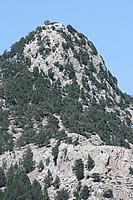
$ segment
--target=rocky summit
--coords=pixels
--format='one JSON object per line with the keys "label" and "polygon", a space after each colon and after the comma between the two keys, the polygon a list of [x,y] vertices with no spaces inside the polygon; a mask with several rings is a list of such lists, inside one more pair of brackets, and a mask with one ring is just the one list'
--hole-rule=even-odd
{"label": "rocky summit", "polygon": [[45,21],[43,25],[36,28],[36,30],[30,33],[11,46],[10,51],[5,51],[0,57],[0,200],[7,200],[104,200],[108,199],[117,200],[133,200],[133,101],[132,97],[122,92],[117,85],[117,80],[107,68],[103,59],[97,51],[93,43],[87,39],[88,38],[76,30],[69,24],[66,28],[63,24],[56,22]]}

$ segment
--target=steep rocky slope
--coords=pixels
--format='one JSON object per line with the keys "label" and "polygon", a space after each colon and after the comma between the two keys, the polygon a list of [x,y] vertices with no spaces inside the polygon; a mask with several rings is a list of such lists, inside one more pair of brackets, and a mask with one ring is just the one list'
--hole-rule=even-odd
{"label": "steep rocky slope", "polygon": [[[51,185],[48,189],[50,199],[55,199],[58,190],[65,188],[69,193],[69,199],[76,199],[74,196],[74,192],[80,193],[80,190],[78,190],[78,187],[88,186],[89,190],[89,199],[99,199],[97,200],[105,199],[104,195],[106,191],[110,190],[113,192],[113,196],[111,196],[111,199],[121,199],[131,200],[133,197],[133,177],[130,173],[130,167],[133,167],[133,150],[120,147],[108,146],[104,145],[100,145],[100,140],[98,145],[93,145],[92,140],[88,140],[81,135],[79,138],[79,144],[77,145],[66,143],[62,141],[58,147],[59,148],[58,153],[57,163],[55,166],[54,157],[52,154],[52,149],[55,145],[55,142],[51,141],[51,145],[48,147],[43,147],[39,148],[33,145],[30,145],[33,153],[36,164],[36,168],[28,174],[31,182],[33,182],[36,178],[44,188],[45,183],[44,180],[48,173],[48,170],[50,170],[52,177]],[[13,152],[5,152],[0,158],[0,166],[4,162],[9,168],[13,164],[20,162],[27,147],[23,148],[17,149]],[[84,175],[83,179],[79,181],[75,175],[73,170],[76,160],[80,160],[78,159],[82,159],[84,166]],[[90,170],[87,166],[88,160],[88,155],[90,155],[94,162],[94,166]],[[54,187],[54,182],[57,176],[60,178],[59,188]],[[39,161],[43,161],[44,165],[44,169],[41,171],[38,170]],[[74,141],[79,137],[75,134],[70,134]],[[97,138],[93,138],[94,142]]]}
{"label": "steep rocky slope", "polygon": [[[92,42],[91,42],[82,34],[78,32],[70,25],[66,27],[59,23],[47,22],[12,46],[10,51],[3,54],[0,58],[0,118],[1,122],[0,127],[0,165],[4,167],[5,173],[13,165],[18,164],[23,169],[22,163],[26,149],[30,146],[33,153],[34,164],[34,168],[27,173],[32,183],[35,178],[40,182],[42,189],[46,184],[45,179],[50,172],[51,182],[47,188],[50,199],[62,199],[56,197],[58,192],[64,188],[67,192],[70,199],[104,199],[108,198],[129,200],[133,198],[132,194],[133,188],[133,137],[132,122],[133,111],[132,98],[120,91],[117,85],[117,80],[106,67],[103,59],[98,53]],[[40,162],[44,163],[43,169],[39,170],[38,167]],[[54,183],[58,176],[58,188]]]}

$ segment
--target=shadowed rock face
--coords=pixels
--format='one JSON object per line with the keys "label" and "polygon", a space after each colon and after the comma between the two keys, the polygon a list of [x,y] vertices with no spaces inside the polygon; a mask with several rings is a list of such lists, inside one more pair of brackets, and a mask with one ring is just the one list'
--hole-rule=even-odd
{"label": "shadowed rock face", "polygon": [[[59,191],[63,188],[68,192],[69,200],[77,199],[74,195],[78,195],[83,198],[96,199],[102,200],[107,198],[128,200],[133,199],[132,193],[133,187],[132,183],[133,181],[132,173],[133,169],[133,142],[132,119],[133,113],[132,98],[120,91],[117,85],[117,80],[107,68],[103,59],[98,53],[94,45],[82,34],[77,31],[69,24],[66,28],[63,24],[48,21],[24,38],[12,46],[10,52],[5,52],[0,58],[0,118],[1,122],[0,127],[0,166],[5,166],[3,170],[7,171],[10,167],[16,163],[23,169],[23,157],[29,145],[33,154],[34,166],[28,176],[31,182],[37,179],[43,188],[48,180],[52,181],[46,184],[49,185],[48,192],[50,199],[55,199]],[[41,169],[38,167],[40,162],[44,165]]]}

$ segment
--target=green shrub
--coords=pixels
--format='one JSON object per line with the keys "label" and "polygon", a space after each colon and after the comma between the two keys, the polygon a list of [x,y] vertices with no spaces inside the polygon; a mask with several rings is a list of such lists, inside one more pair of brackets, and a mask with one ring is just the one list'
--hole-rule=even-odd
{"label": "green shrub", "polygon": [[53,159],[56,167],[57,164],[57,162],[59,151],[59,147],[60,143],[58,141],[56,145],[55,146],[55,147],[52,148],[52,151]]}
{"label": "green shrub", "polygon": [[6,184],[6,177],[3,169],[0,167],[0,188],[5,186]]}
{"label": "green shrub", "polygon": [[44,182],[46,188],[47,188],[51,187],[53,179],[51,171],[48,169],[48,173],[45,177],[43,182]]}
{"label": "green shrub", "polygon": [[113,198],[113,191],[111,189],[107,189],[109,190],[104,191],[103,197],[108,198]]}
{"label": "green shrub", "polygon": [[88,154],[87,166],[86,166],[88,170],[89,171],[90,171],[94,168],[95,164],[94,160],[91,158],[90,154]]}
{"label": "green shrub", "polygon": [[28,146],[27,150],[24,152],[22,164],[25,172],[27,173],[31,172],[34,168],[34,164],[35,164],[33,160],[33,154],[31,148]]}
{"label": "green shrub", "polygon": [[44,186],[43,193],[43,200],[50,200],[48,192],[48,189],[45,187]]}
{"label": "green shrub", "polygon": [[81,199],[86,200],[87,200],[90,195],[90,191],[88,187],[88,186],[85,185],[82,189],[80,195]]}
{"label": "green shrub", "polygon": [[77,33],[76,29],[74,29],[71,25],[67,25],[67,28],[70,33],[74,35],[76,33]]}
{"label": "green shrub", "polygon": [[98,173],[93,173],[91,177],[92,177],[94,182],[100,182],[101,180],[100,174]]}
{"label": "green shrub", "polygon": [[56,176],[55,181],[54,179],[53,186],[56,188],[54,189],[59,189],[60,184],[60,180],[59,176]]}
{"label": "green shrub", "polygon": [[129,174],[133,175],[133,168],[131,166],[129,169]]}
{"label": "green shrub", "polygon": [[73,169],[73,173],[74,172],[76,176],[79,181],[83,179],[84,177],[84,165],[82,159],[77,159],[75,162]]}
{"label": "green shrub", "polygon": [[0,188],[0,200],[5,200],[5,194]]}
{"label": "green shrub", "polygon": [[92,50],[94,55],[97,55],[98,54],[97,50],[94,45],[91,41],[88,41],[88,45],[90,46]]}
{"label": "green shrub", "polygon": [[69,199],[69,195],[68,191],[63,188],[64,189],[62,189],[58,191],[57,190],[57,195],[55,199],[58,200],[68,200]]}
{"label": "green shrub", "polygon": [[44,168],[44,164],[42,160],[41,159],[38,165],[38,171],[41,172],[42,172],[42,171]]}
{"label": "green shrub", "polygon": [[36,180],[34,180],[32,184],[31,193],[33,200],[43,200],[43,195],[40,183]]}

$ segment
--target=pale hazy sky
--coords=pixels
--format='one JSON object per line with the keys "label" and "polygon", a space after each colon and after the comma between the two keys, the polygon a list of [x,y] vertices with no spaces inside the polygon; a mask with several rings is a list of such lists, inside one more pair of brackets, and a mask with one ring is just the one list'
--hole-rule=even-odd
{"label": "pale hazy sky", "polygon": [[9,48],[13,43],[17,41],[23,36],[34,29],[39,25],[41,25],[46,19],[50,20],[62,22],[66,25],[71,24],[80,32],[84,33],[95,45],[99,52],[103,57],[107,66],[113,74],[117,77],[120,89],[129,94],[133,94],[133,61],[132,63],[133,55],[133,0],[67,0],[1,0],[0,5],[0,53]]}

